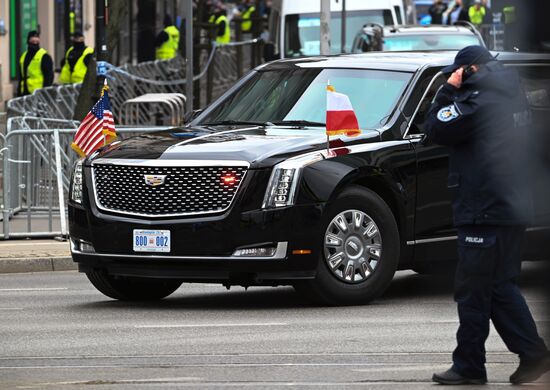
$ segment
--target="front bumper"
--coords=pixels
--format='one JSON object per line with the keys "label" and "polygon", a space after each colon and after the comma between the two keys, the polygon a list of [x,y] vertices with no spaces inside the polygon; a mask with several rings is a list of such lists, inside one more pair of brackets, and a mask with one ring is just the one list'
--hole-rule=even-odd
{"label": "front bumper", "polygon": [[[273,210],[257,210],[245,212],[231,212],[225,215],[200,219],[174,220],[140,220],[93,212],[76,205],[69,205],[69,215],[72,255],[81,272],[100,269],[113,275],[165,278],[176,278],[188,281],[217,282],[235,284],[257,285],[290,283],[298,279],[314,278],[322,242],[321,221],[324,204],[314,204]],[[172,251],[166,254],[134,253],[132,245],[133,229],[153,229],[170,230],[172,237]],[[247,248],[268,245],[276,246],[274,256],[240,257],[232,256],[236,249]],[[292,254],[298,250],[310,250],[305,254]],[[93,245],[93,253],[89,248],[85,245]]]}

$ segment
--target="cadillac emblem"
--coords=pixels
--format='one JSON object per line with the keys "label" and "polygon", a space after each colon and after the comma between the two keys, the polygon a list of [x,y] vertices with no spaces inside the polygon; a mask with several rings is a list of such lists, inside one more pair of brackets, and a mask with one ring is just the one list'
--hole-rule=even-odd
{"label": "cadillac emblem", "polygon": [[145,184],[153,187],[161,185],[165,183],[165,178],[166,180],[167,175],[157,175],[148,174],[144,175]]}

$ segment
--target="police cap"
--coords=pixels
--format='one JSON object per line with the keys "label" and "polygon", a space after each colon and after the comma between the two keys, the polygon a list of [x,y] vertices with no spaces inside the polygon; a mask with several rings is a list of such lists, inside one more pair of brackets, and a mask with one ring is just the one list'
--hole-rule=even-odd
{"label": "police cap", "polygon": [[442,69],[442,73],[451,73],[463,66],[467,66],[475,64],[484,64],[491,61],[495,60],[496,57],[493,57],[489,51],[484,47],[477,45],[472,45],[464,48],[459,51],[455,57],[453,64],[446,67]]}

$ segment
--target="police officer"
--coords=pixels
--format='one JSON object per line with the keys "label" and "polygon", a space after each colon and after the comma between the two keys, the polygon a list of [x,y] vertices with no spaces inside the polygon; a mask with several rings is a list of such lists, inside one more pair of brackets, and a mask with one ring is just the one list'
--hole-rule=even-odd
{"label": "police officer", "polygon": [[53,62],[51,57],[46,50],[40,47],[40,36],[38,31],[33,30],[28,33],[27,40],[27,49],[20,58],[19,65],[19,72],[18,95],[23,96],[33,93],[35,90],[52,85],[54,76],[53,66]]}
{"label": "police officer", "polygon": [[64,58],[61,64],[61,72],[59,80],[62,84],[82,83],[87,72],[89,64],[93,56],[94,50],[91,48],[86,46],[84,42],[84,35],[79,30],[73,33],[73,45],[68,49]]}
{"label": "police officer", "polygon": [[480,27],[484,20],[487,12],[485,7],[482,3],[481,0],[474,0],[474,4],[469,7],[468,12],[469,18],[471,23],[478,28]]}
{"label": "police officer", "polygon": [[214,9],[214,14],[210,17],[209,22],[217,25],[216,38],[216,43],[221,44],[225,44],[230,42],[230,28],[229,23],[227,17],[227,12],[224,5],[221,3],[217,3]]}
{"label": "police officer", "polygon": [[452,65],[443,69],[443,73],[452,73],[438,93],[426,119],[425,130],[428,141],[447,146],[450,150],[448,186],[453,195],[454,222],[457,227],[459,260],[457,265],[455,281],[455,294],[460,322],[457,334],[457,346],[453,354],[453,365],[449,370],[432,375],[435,382],[453,385],[486,383],[485,356],[485,341],[489,335],[490,319],[509,350],[519,355],[520,361],[519,367],[509,378],[515,384],[533,381],[550,369],[550,357],[543,341],[539,336],[529,309],[515,282],[521,268],[522,242],[526,224],[530,222],[532,211],[528,172],[530,113],[517,73],[512,69],[504,67],[482,46],[469,46],[458,52]]}
{"label": "police officer", "polygon": [[180,34],[178,29],[173,23],[172,19],[169,15],[165,15],[164,22],[165,28],[159,34],[156,39],[156,59],[161,60],[166,60],[174,58],[177,55],[179,46]]}
{"label": "police officer", "polygon": [[247,33],[251,32],[252,28],[252,22],[251,20],[252,16],[256,10],[256,8],[254,4],[254,0],[246,0],[241,11],[240,15],[242,19],[241,27],[242,31],[243,32]]}

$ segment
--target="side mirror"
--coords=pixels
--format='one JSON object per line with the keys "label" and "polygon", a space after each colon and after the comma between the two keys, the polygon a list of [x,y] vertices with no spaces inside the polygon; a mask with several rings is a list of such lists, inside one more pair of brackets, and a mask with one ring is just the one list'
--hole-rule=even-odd
{"label": "side mirror", "polygon": [[184,118],[184,124],[186,124],[190,122],[200,115],[203,111],[202,109],[197,109],[199,110],[194,110],[186,114]]}

